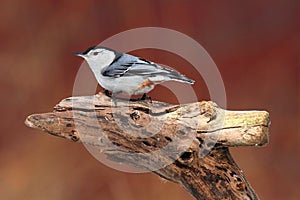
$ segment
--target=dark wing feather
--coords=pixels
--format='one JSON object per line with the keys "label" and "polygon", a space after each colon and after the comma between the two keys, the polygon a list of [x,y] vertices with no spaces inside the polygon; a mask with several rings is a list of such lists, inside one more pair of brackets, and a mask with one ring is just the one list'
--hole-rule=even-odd
{"label": "dark wing feather", "polygon": [[114,77],[118,77],[122,76],[127,72],[131,65],[129,65],[129,63],[125,65],[121,65],[109,66],[107,67],[102,70],[102,75],[105,76]]}
{"label": "dark wing feather", "polygon": [[128,54],[123,54],[123,56],[116,61],[118,62],[114,62],[110,65],[102,70],[102,75],[105,76],[113,77],[130,76],[141,76],[148,77],[163,76],[180,81],[191,83],[195,82],[194,81],[190,79],[187,78],[176,71],[166,68],[164,68],[154,63],[144,59],[132,56]]}
{"label": "dark wing feather", "polygon": [[113,77],[128,76],[139,75],[143,75],[155,72],[158,67],[157,65],[149,61],[136,57],[132,56],[128,54],[123,54],[123,56],[119,58],[110,65],[106,67],[102,70],[102,75],[105,76]]}

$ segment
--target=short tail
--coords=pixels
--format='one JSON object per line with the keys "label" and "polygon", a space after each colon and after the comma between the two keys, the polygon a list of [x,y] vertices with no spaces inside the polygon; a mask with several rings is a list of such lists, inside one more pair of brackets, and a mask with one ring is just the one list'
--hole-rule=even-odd
{"label": "short tail", "polygon": [[173,75],[169,77],[172,79],[172,80],[181,82],[190,84],[194,84],[195,81],[184,76],[180,74],[176,74],[178,75]]}
{"label": "short tail", "polygon": [[189,84],[193,84],[195,81],[186,77],[178,72],[174,70],[168,68],[164,68],[160,66],[157,68],[157,72],[155,72],[156,77],[151,77],[152,81],[157,82],[163,82],[168,80],[172,80],[180,82]]}

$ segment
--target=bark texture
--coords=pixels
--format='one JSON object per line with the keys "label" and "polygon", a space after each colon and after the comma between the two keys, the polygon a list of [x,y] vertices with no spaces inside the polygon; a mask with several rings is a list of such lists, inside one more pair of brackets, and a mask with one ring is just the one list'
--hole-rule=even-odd
{"label": "bark texture", "polygon": [[40,114],[35,114],[28,116],[25,122],[27,126],[40,129],[50,134],[77,142],[81,142],[97,151],[101,152],[110,160],[127,164],[142,170],[148,170],[168,180],[179,184],[197,199],[259,199],[242,172],[231,157],[228,147],[241,146],[261,146],[268,143],[269,131],[269,114],[265,111],[230,111],[221,109],[213,102],[205,101],[182,105],[171,105],[166,103],[153,101],[154,102],[144,101],[132,102],[124,100],[118,100],[114,101],[102,94],[92,96],[86,96],[66,98],[56,105],[53,112]]}

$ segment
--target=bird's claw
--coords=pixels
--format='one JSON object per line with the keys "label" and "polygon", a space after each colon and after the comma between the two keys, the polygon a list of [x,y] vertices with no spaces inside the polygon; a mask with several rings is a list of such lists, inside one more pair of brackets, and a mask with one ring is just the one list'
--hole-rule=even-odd
{"label": "bird's claw", "polygon": [[[104,94],[112,99],[116,105],[116,100],[119,99],[123,100],[125,99],[119,98],[118,97],[117,99],[116,94],[112,93],[107,90],[104,90]],[[142,97],[134,99],[132,98],[128,100],[133,101],[142,101],[149,100],[152,104],[152,99],[151,97],[146,95],[146,94],[145,92],[142,96]]]}

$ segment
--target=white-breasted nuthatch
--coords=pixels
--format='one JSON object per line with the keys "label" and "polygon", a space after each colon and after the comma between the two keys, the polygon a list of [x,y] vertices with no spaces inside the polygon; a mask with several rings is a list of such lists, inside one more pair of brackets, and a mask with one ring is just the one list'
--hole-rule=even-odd
{"label": "white-breasted nuthatch", "polygon": [[95,46],[88,48],[84,53],[73,53],[76,55],[82,57],[86,60],[88,64],[95,76],[99,84],[105,89],[105,92],[108,96],[110,91],[114,94],[122,93],[126,93],[132,95],[144,94],[141,99],[145,99],[147,97],[146,94],[153,89],[155,85],[163,82],[172,80],[190,84],[194,84],[194,80],[188,78],[176,71],[168,68],[165,68],[157,64],[150,61],[127,54],[118,52],[109,48],[104,47],[100,46]]}

